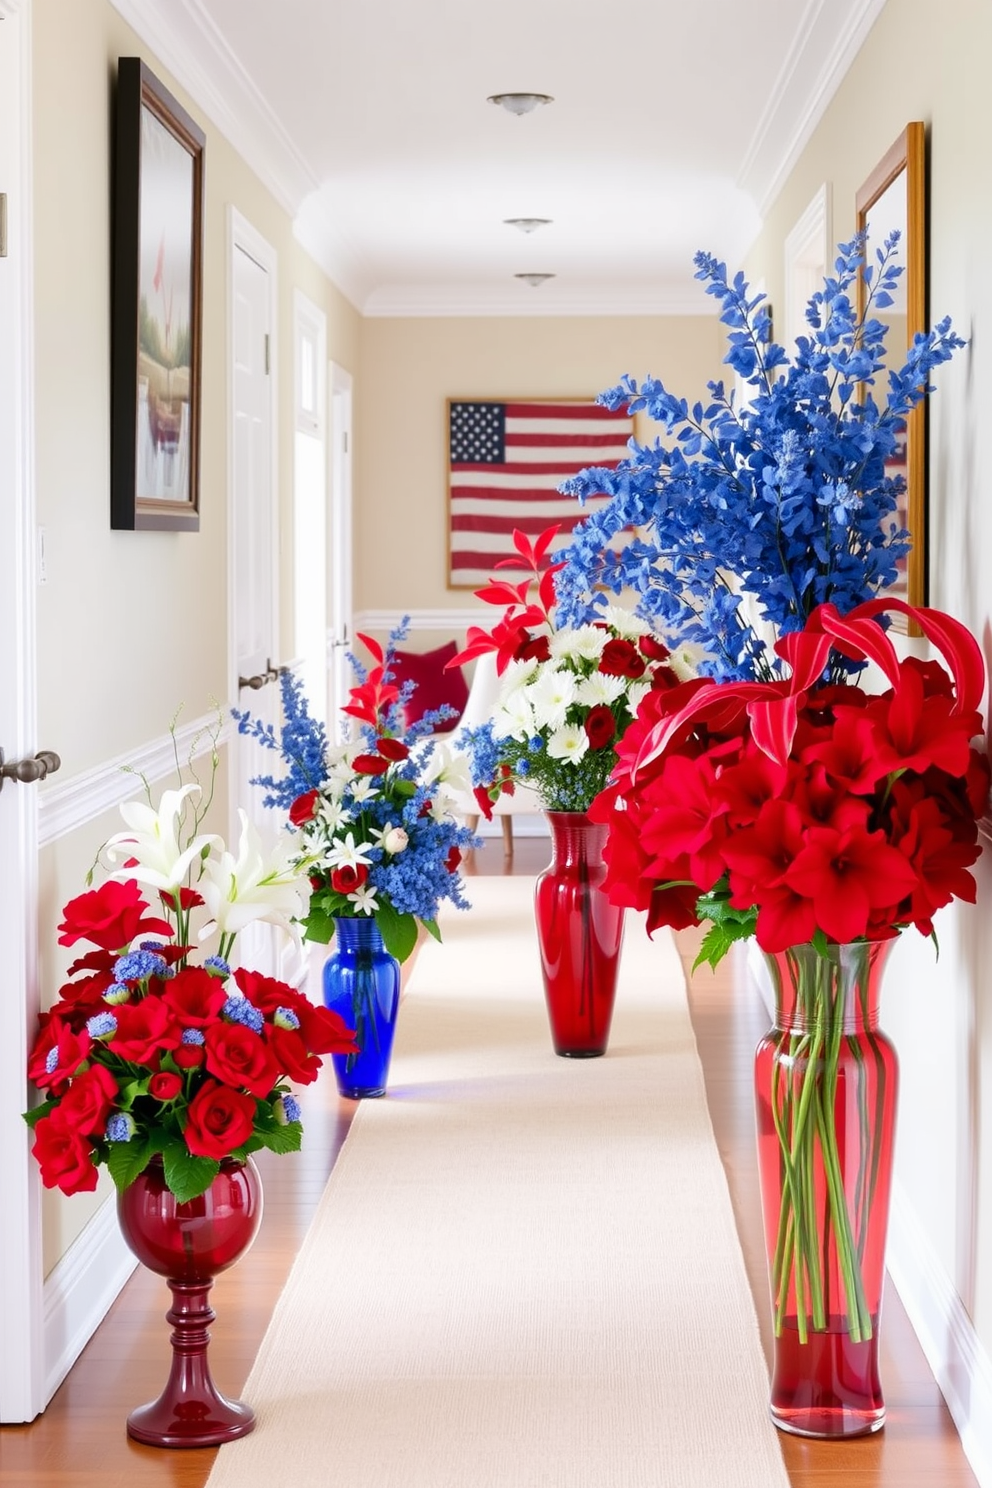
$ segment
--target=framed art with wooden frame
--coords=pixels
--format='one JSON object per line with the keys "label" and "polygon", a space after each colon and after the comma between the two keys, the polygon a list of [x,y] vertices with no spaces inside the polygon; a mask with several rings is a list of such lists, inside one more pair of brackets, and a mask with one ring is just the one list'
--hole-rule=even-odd
{"label": "framed art with wooden frame", "polygon": [[199,529],[199,471],[204,133],[140,58],[123,56],[118,63],[114,205],[114,266],[112,360],[111,526],[115,529],[176,530],[193,531]]}
{"label": "framed art with wooden frame", "polygon": [[[875,251],[894,228],[900,230],[899,259],[905,270],[899,282],[903,290],[891,307],[874,313],[890,326],[887,348],[896,367],[900,366],[915,335],[928,329],[927,212],[926,148],[924,123],[911,121],[856,193],[857,228],[866,232],[866,262],[873,262]],[[928,578],[927,545],[928,506],[927,433],[927,399],[923,399],[907,417],[904,444],[888,473],[905,475],[905,505],[897,515],[908,531],[913,545],[896,583],[887,592],[918,606],[927,603]],[[919,630],[912,621],[896,625],[892,626],[919,636]],[[859,281],[859,312],[864,308],[865,286]]]}

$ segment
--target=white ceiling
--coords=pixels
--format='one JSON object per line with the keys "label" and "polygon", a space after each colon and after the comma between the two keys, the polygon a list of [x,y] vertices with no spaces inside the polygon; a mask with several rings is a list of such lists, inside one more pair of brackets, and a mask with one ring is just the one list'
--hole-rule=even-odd
{"label": "white ceiling", "polygon": [[[213,122],[250,162],[294,219],[296,235],[360,311],[367,315],[670,313],[703,312],[711,305],[692,279],[692,254],[703,247],[737,266],[759,229],[763,216],[886,0],[558,0],[113,0],[114,4]],[[489,94],[529,90],[553,95],[555,102],[518,118],[486,102]],[[502,219],[527,216],[552,218],[552,225],[525,236]],[[556,275],[536,289],[512,277],[532,270]]]}

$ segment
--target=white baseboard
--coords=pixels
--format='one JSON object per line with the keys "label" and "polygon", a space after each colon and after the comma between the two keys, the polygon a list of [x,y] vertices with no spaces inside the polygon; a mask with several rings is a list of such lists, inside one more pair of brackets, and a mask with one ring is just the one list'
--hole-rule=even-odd
{"label": "white baseboard", "polygon": [[964,1451],[981,1488],[992,1488],[992,1363],[953,1285],[923,1229],[900,1183],[893,1181],[887,1254],[888,1270],[956,1426]]}
{"label": "white baseboard", "polygon": [[137,1261],[124,1242],[117,1222],[115,1201],[111,1198],[104,1203],[46,1279],[44,1285],[44,1356],[45,1404],[51,1399],[137,1265]]}

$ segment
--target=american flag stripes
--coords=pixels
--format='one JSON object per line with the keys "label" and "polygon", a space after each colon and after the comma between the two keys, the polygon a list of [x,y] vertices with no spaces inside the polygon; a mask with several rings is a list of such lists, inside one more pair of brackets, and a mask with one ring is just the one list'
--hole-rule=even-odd
{"label": "american flag stripes", "polygon": [[627,442],[633,432],[633,418],[624,411],[612,412],[592,402],[555,400],[502,402],[483,400],[449,402],[449,588],[476,587],[485,584],[499,559],[514,556],[511,535],[516,527],[533,538],[555,522],[563,524],[554,547],[567,545],[571,530],[596,504],[595,498],[581,507],[573,497],[562,496],[556,489],[565,478],[590,465],[614,466],[627,455]]}

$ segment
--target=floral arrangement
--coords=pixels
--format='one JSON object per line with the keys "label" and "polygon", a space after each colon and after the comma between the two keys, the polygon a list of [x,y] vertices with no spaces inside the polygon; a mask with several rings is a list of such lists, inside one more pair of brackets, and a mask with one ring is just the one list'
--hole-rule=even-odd
{"label": "floral arrangement", "polygon": [[[831,604],[816,608],[803,629],[780,638],[775,647],[792,675],[773,682],[720,682],[707,678],[649,694],[620,745],[616,777],[591,814],[609,823],[605,890],[614,903],[647,909],[649,928],[711,922],[696,961],[716,964],[735,941],[753,935],[772,961],[773,980],[789,977],[798,1016],[764,1041],[780,1051],[767,1089],[760,1093],[759,1129],[772,1144],[775,1179],[765,1197],[776,1333],[790,1312],[801,1344],[812,1330],[826,1330],[843,1297],[846,1332],[855,1343],[871,1338],[880,1264],[867,1219],[879,1184],[888,1203],[878,1159],[891,1137],[886,1112],[886,1054],[878,1038],[854,1039],[855,1019],[869,1027],[871,968],[883,944],[911,925],[931,936],[935,912],[955,898],[975,902],[976,886],[970,867],[980,855],[977,826],[989,797],[990,762],[971,742],[982,729],[983,656],[969,630],[945,613],[878,598],[841,616]],[[877,618],[888,605],[912,616],[948,663],[899,659]],[[823,684],[832,649],[855,663],[874,662],[889,686],[873,696],[850,681]],[[845,1099],[856,1113],[846,1131],[834,1115]],[[840,1078],[844,1058],[852,1088]]]}
{"label": "floral arrangement", "polygon": [[[239,931],[259,919],[286,927],[305,910],[309,888],[281,846],[267,859],[243,811],[238,854],[228,852],[219,836],[199,832],[203,810],[198,783],[163,792],[159,806],[137,801],[121,806],[128,830],[112,837],[103,850],[109,862],[126,859],[102,884],[66,904],[58,943],[91,947],[71,965],[55,1006],[41,1016],[41,1029],[29,1059],[29,1076],[46,1099],[24,1117],[34,1129],[34,1153],[45,1185],[69,1194],[94,1189],[103,1163],[122,1191],[157,1157],[163,1162],[165,1182],[181,1203],[207,1190],[225,1158],[242,1161],[259,1148],[288,1153],[301,1145],[300,1105],[287,1082],[311,1083],[325,1054],[352,1050],[354,1037],[341,1019],[282,982],[228,963]],[[205,907],[210,917],[199,938],[218,937],[216,951],[201,961],[193,945],[192,916]],[[154,913],[140,886],[156,890],[164,914]]]}
{"label": "floral arrangement", "polygon": [[[697,277],[718,300],[729,335],[728,363],[750,393],[741,404],[721,381],[708,384],[709,399],[691,407],[652,377],[640,383],[628,376],[598,399],[606,406],[646,412],[667,434],[650,445],[631,442],[631,456],[613,469],[589,468],[565,482],[561,489],[580,498],[605,492],[610,503],[581,521],[556,582],[561,616],[568,625],[582,622],[606,600],[595,588],[636,591],[638,611],[660,635],[697,645],[704,654],[698,670],[719,678],[768,680],[782,670],[760,630],[765,624],[778,636],[801,630],[817,606],[830,602],[843,614],[891,584],[910,542],[895,518],[904,478],[886,473],[909,412],[932,391],[930,373],[964,344],[945,317],[932,331],[917,336],[900,370],[884,371],[886,327],[875,314],[890,304],[902,267],[895,262],[897,232],[878,253],[876,265],[866,265],[863,234],[839,247],[835,273],[812,298],[805,313],[810,333],[798,339],[793,363],[771,338],[770,315],[739,273],[729,282],[725,265],[703,251],[696,255]],[[851,300],[859,275],[864,276],[865,308],[859,317]],[[636,538],[616,552],[613,540],[629,526],[639,529]],[[877,402],[872,390],[879,372],[889,379],[884,403]]]}
{"label": "floral arrangement", "polygon": [[[753,935],[768,953],[809,942],[819,945],[889,938],[911,923],[929,936],[935,911],[956,896],[974,903],[976,886],[968,868],[980,854],[977,826],[988,796],[989,762],[970,742],[981,731],[984,664],[979,646],[964,625],[939,611],[879,597],[842,616],[829,604],[816,609],[803,630],[780,638],[775,649],[792,670],[789,678],[770,682],[721,682],[702,677],[673,690],[651,691],[618,748],[618,771],[595,810],[609,823],[607,892],[618,902],[647,910],[649,929],[713,922],[699,956],[714,965],[734,941]],[[888,607],[913,617],[949,663],[899,658],[876,617]],[[849,681],[820,686],[832,649],[859,663],[871,660],[890,685],[875,696]]]}
{"label": "floral arrangement", "polygon": [[[485,601],[506,606],[503,617],[491,631],[470,626],[466,647],[451,665],[495,650],[502,686],[492,720],[468,734],[476,798],[485,814],[491,817],[491,802],[523,782],[535,788],[546,810],[584,812],[606,784],[616,760],[615,746],[648,692],[675,687],[691,665],[685,653],[676,663],[641,619],[618,606],[610,606],[596,622],[559,628],[554,617],[556,564],[544,564],[559,526],[546,529],[534,543],[521,530],[513,531],[513,545],[532,573],[517,584],[495,577],[475,594]],[[514,558],[495,566],[520,566]]]}
{"label": "floral arrangement", "polygon": [[455,816],[458,793],[469,789],[466,764],[431,736],[434,725],[452,713],[447,707],[430,711],[407,729],[402,712],[413,685],[395,686],[389,667],[393,646],[405,635],[402,627],[391,636],[385,652],[372,637],[359,636],[375,661],[368,671],[352,657],[359,679],[342,711],[360,724],[360,737],[352,743],[329,745],[324,727],[310,716],[301,686],[290,672],[281,678],[284,721],[280,732],[245,713],[235,714],[240,729],[281,754],[289,772],[280,779],[261,777],[256,783],[266,789],[265,804],[287,810],[291,829],[291,860],[309,876],[312,892],[307,913],[300,918],[307,938],[323,944],[331,941],[336,917],[374,916],[387,950],[401,962],[414,950],[420,924],[438,940],[437,912],[443,899],[467,909],[458,872],[463,849],[475,846],[476,838]]}

